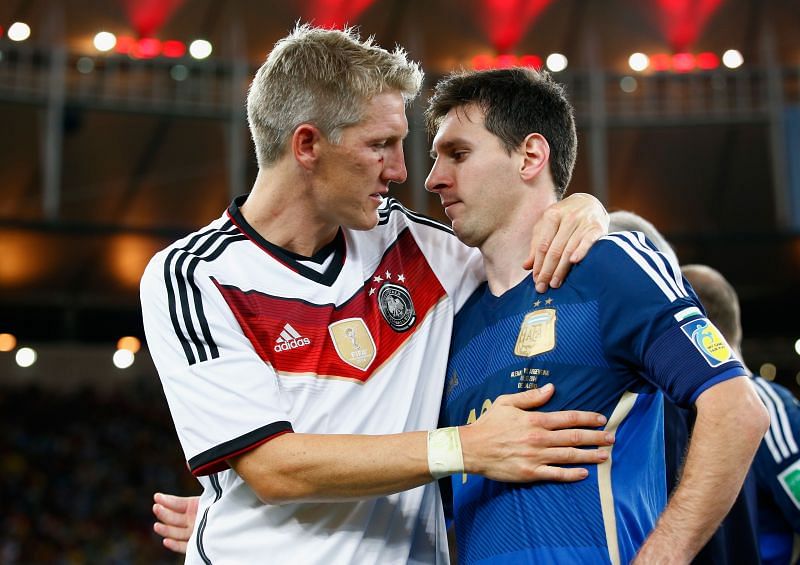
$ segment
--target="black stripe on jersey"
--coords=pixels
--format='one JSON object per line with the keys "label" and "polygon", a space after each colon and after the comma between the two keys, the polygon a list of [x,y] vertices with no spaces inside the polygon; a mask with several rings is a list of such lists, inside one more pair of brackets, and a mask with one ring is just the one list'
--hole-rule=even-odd
{"label": "black stripe on jersey", "polygon": [[[206,565],[211,565],[212,563],[207,555],[203,546],[203,537],[206,527],[210,506],[205,510],[200,523],[198,526],[198,532],[196,540],[199,555]],[[215,498],[212,505],[221,499],[222,493],[222,489],[216,474],[210,476],[211,484],[215,491]]]}
{"label": "black stripe on jersey", "polygon": [[393,198],[389,198],[386,207],[379,209],[378,214],[379,218],[378,225],[384,225],[388,223],[390,215],[394,211],[398,211],[402,213],[408,218],[414,222],[438,229],[452,235],[454,233],[450,227],[436,220],[409,210],[402,205],[399,201]]}
{"label": "black stripe on jersey", "polygon": [[[332,286],[338,277],[344,265],[346,249],[346,244],[343,232],[340,228],[332,241],[317,252],[314,256],[308,257],[292,252],[270,242],[260,235],[247,221],[242,214],[240,208],[246,200],[246,195],[235,198],[231,203],[228,209],[228,213],[236,225],[246,236],[267,253],[293,271],[306,278],[327,286]],[[319,272],[304,265],[298,261],[314,262],[321,265],[332,252],[334,256],[324,273]]]}
{"label": "black stripe on jersey", "polygon": [[[194,280],[194,273],[200,261],[210,261],[216,259],[230,243],[246,239],[244,235],[239,234],[232,222],[228,221],[220,228],[201,233],[191,239],[187,245],[171,252],[165,262],[164,273],[167,289],[171,321],[190,365],[219,357],[219,351],[210,333],[210,329],[204,312],[200,290]],[[178,307],[188,336],[182,330],[179,321]],[[196,324],[192,318],[192,311],[190,304],[189,289],[196,318]],[[183,268],[188,259],[186,278],[183,274]],[[173,287],[173,280],[178,292],[177,303]],[[202,336],[202,340],[196,329],[197,325]],[[210,254],[202,256],[216,246]]]}
{"label": "black stripe on jersey", "polygon": [[212,472],[217,472],[221,470],[221,466],[228,467],[224,462],[225,459],[239,454],[251,449],[277,435],[293,431],[291,424],[286,421],[277,421],[247,433],[239,437],[220,444],[197,455],[188,460],[190,471],[196,476],[202,474],[203,468],[211,468]]}

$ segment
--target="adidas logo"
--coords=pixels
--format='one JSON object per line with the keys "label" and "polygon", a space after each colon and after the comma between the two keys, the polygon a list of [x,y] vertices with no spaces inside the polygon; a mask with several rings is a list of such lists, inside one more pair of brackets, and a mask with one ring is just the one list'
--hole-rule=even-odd
{"label": "adidas logo", "polygon": [[310,339],[303,337],[288,323],[286,323],[280,335],[277,339],[273,350],[276,352],[284,351],[310,345]]}

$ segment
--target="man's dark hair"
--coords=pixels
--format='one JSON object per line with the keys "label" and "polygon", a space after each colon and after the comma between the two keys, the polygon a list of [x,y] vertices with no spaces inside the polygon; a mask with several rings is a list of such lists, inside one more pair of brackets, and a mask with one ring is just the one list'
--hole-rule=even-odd
{"label": "man's dark hair", "polygon": [[450,110],[474,103],[484,111],[486,129],[500,139],[509,154],[519,148],[526,136],[532,133],[539,133],[546,139],[550,147],[550,169],[558,197],[562,197],[570,181],[577,154],[577,138],[572,106],[566,98],[563,87],[554,81],[547,72],[524,68],[452,73],[437,84],[426,111],[426,124],[430,134],[434,136],[441,122]]}

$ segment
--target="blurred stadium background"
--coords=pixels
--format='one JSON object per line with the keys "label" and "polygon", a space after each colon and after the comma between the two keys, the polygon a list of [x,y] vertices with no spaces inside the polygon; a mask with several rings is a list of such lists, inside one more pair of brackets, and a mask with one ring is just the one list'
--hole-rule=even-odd
{"label": "blurred stadium background", "polygon": [[[150,532],[151,494],[155,489],[193,495],[198,489],[185,467],[152,363],[143,345],[137,282],[150,255],[171,241],[218,216],[233,195],[246,192],[255,176],[255,160],[247,133],[243,103],[249,78],[275,42],[299,20],[330,26],[355,24],[385,47],[402,44],[427,71],[426,90],[451,69],[515,65],[545,66],[566,86],[578,114],[580,152],[571,190],[594,193],[610,210],[629,209],[651,220],[671,240],[683,262],[703,262],[720,270],[737,288],[743,305],[744,353],[750,368],[797,391],[800,387],[800,44],[800,3],[796,0],[176,0],[6,0],[0,4],[0,448],[0,563],[175,563]],[[409,112],[413,130],[406,144],[409,180],[392,192],[410,206],[444,220],[437,201],[423,190],[430,144],[420,124],[425,95]]]}

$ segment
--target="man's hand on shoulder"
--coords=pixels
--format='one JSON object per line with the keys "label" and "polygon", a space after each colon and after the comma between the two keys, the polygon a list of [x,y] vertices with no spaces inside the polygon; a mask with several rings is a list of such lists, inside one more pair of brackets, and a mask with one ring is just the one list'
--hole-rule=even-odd
{"label": "man's hand on shoulder", "polygon": [[532,236],[529,256],[524,265],[524,269],[531,269],[539,293],[547,290],[548,285],[556,288],[560,286],[572,265],[583,259],[594,242],[608,233],[609,217],[604,207],[594,196],[583,193],[576,193],[549,207],[535,226]]}

